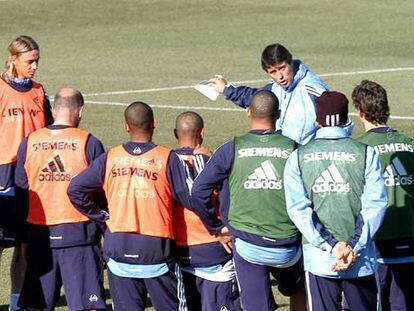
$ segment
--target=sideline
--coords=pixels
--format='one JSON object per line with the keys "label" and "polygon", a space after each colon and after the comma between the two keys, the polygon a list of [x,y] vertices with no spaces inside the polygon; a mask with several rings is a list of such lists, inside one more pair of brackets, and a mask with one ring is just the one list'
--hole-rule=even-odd
{"label": "sideline", "polygon": [[[84,97],[91,96],[116,95],[128,94],[145,93],[157,92],[179,90],[186,89],[190,89],[194,87],[194,85],[185,85],[181,86],[177,86],[154,88],[133,90],[113,91],[104,92],[90,93],[83,94]],[[348,76],[364,74],[381,73],[397,72],[406,71],[414,71],[414,67],[399,67],[395,68],[389,68],[369,70],[359,71],[342,72],[332,73],[328,73],[316,74],[320,77]],[[269,79],[261,79],[259,80],[235,81],[232,83],[239,84],[254,83],[269,82]]]}
{"label": "sideline", "polygon": [[[165,109],[188,110],[194,110],[217,111],[235,111],[244,112],[246,109],[238,108],[213,107],[197,106],[193,106],[171,105],[165,105],[151,104],[151,107],[157,109]],[[90,104],[102,105],[121,106],[126,106],[131,103],[116,102],[96,101],[85,100],[85,103]],[[389,119],[404,120],[414,120],[414,116],[390,116]],[[348,113],[348,115],[357,116],[357,113]]]}

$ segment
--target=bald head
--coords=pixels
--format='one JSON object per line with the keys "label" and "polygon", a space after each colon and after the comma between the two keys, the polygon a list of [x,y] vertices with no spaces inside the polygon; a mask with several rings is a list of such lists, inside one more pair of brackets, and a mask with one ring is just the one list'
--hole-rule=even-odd
{"label": "bald head", "polygon": [[141,102],[132,102],[125,110],[124,115],[126,124],[127,124],[132,132],[141,133],[147,133],[151,132],[154,128],[154,119],[153,112],[151,107],[145,103]]}
{"label": "bald head", "polygon": [[75,112],[81,107],[84,105],[84,100],[82,94],[77,90],[73,88],[61,88],[55,96],[55,98],[52,106],[55,110],[59,110],[63,108],[69,109],[70,111]]}
{"label": "bald head", "polygon": [[250,118],[257,120],[271,121],[275,122],[279,116],[279,103],[277,98],[271,91],[263,90],[256,93],[255,94],[252,99],[249,107],[250,113]]}

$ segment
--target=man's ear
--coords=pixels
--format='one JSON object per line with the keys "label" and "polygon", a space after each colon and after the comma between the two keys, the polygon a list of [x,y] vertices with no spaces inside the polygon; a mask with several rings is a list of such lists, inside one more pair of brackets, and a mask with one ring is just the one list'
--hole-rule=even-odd
{"label": "man's ear", "polygon": [[281,111],[279,110],[278,109],[275,115],[277,121],[280,117]]}
{"label": "man's ear", "polygon": [[205,133],[205,128],[202,128],[200,132],[200,135],[202,139],[204,139]]}
{"label": "man's ear", "polygon": [[358,116],[359,118],[364,120],[365,119],[365,115],[359,108],[358,110],[357,113],[358,111]]}
{"label": "man's ear", "polygon": [[246,110],[246,114],[248,118],[249,117],[250,118],[252,113],[251,110],[251,109],[249,106]]}
{"label": "man's ear", "polygon": [[153,125],[153,129],[155,129],[157,126],[157,122],[154,118],[152,125]]}
{"label": "man's ear", "polygon": [[84,111],[84,106],[81,106],[78,110],[78,115],[79,119],[81,119]]}
{"label": "man's ear", "polygon": [[130,133],[130,128],[128,124],[126,123],[124,123],[124,128],[127,133]]}
{"label": "man's ear", "polygon": [[174,136],[178,141],[178,138],[177,129],[175,129],[173,130],[174,134]]}

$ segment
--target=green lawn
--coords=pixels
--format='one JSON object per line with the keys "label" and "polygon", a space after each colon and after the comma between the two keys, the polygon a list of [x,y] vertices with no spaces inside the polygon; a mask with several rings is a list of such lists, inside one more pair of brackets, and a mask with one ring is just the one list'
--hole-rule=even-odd
{"label": "green lawn", "polygon": [[[74,86],[84,93],[87,102],[103,102],[107,104],[88,104],[82,126],[103,141],[106,148],[124,141],[122,113],[124,107],[113,104],[141,100],[157,106],[163,105],[170,108],[154,108],[158,124],[155,141],[173,148],[174,142],[172,132],[175,116],[185,109],[176,106],[196,107],[205,120],[207,133],[206,144],[215,148],[227,140],[247,130],[247,122],[243,111],[224,111],[219,109],[236,107],[222,98],[213,103],[190,88],[173,89],[174,87],[192,85],[217,73],[222,74],[231,81],[266,80],[267,76],[260,68],[260,53],[268,43],[280,42],[287,46],[296,57],[301,59],[315,72],[321,74],[331,89],[341,91],[350,96],[353,87],[363,79],[371,79],[383,84],[388,91],[392,115],[412,117],[408,120],[392,119],[389,124],[414,137],[414,106],[411,101],[414,96],[414,59],[412,55],[414,48],[414,2],[381,0],[373,2],[353,0],[340,2],[324,0],[318,2],[301,0],[286,1],[252,0],[215,1],[185,0],[142,1],[122,0],[117,1],[103,0],[28,0],[24,1],[2,0],[0,4],[0,62],[7,59],[7,45],[18,34],[32,35],[41,45],[41,62],[37,78],[53,96],[61,86]],[[9,252],[6,252],[1,263],[0,278],[0,310],[8,301],[8,272]],[[356,121],[355,135],[361,134],[361,125]],[[135,92],[154,88],[169,88],[165,90]],[[100,94],[115,91],[129,91],[121,94]],[[256,87],[265,83],[251,83]],[[363,74],[359,71],[376,71]]]}

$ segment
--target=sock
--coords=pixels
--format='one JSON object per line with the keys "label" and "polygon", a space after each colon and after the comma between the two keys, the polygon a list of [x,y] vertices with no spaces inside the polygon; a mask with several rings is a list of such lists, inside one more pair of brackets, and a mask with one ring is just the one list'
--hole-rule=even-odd
{"label": "sock", "polygon": [[20,293],[11,293],[10,296],[10,302],[9,311],[16,311],[21,309],[18,307],[18,303],[20,295]]}

